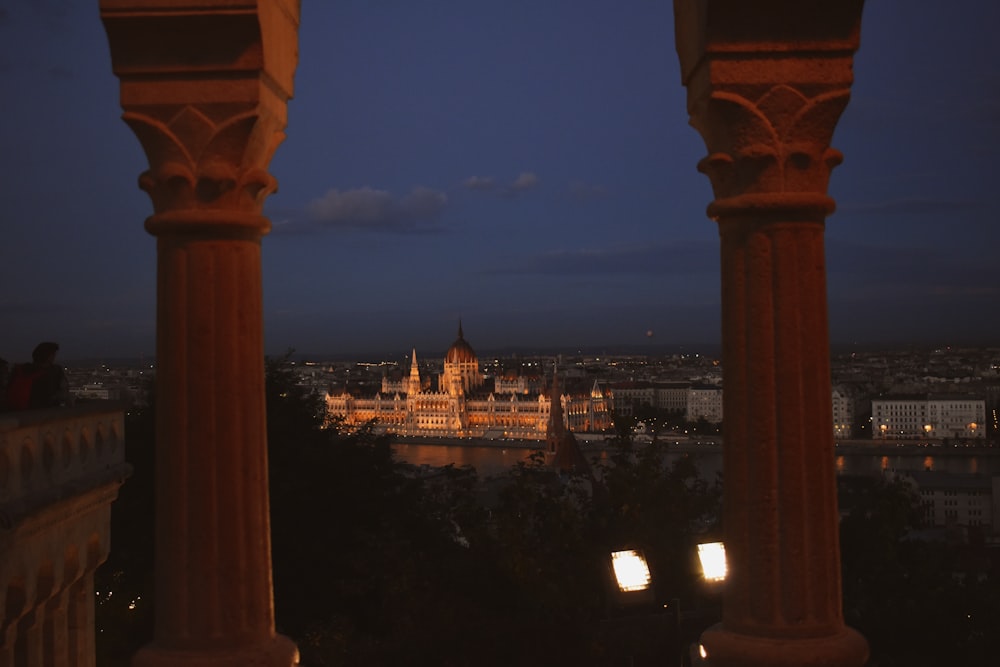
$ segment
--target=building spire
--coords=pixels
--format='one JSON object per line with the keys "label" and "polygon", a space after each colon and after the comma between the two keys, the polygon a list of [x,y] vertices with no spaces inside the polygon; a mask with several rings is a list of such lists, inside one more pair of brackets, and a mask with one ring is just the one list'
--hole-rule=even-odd
{"label": "building spire", "polygon": [[461,318],[459,318],[458,329],[458,339],[464,339]]}
{"label": "building spire", "polygon": [[[550,412],[547,433],[547,438],[561,438],[565,429],[558,377],[558,368],[554,365],[552,381],[550,388]],[[550,451],[554,454],[554,447],[550,447]],[[550,441],[550,445],[554,445],[554,441]]]}
{"label": "building spire", "polygon": [[407,394],[414,395],[420,393],[421,387],[421,383],[415,347],[413,347],[411,355],[411,365],[409,378],[407,386]]}
{"label": "building spire", "polygon": [[550,465],[562,473],[580,473],[590,476],[591,472],[590,467],[582,453],[574,435],[565,425],[561,397],[561,390],[558,379],[558,368],[554,365],[552,383],[550,389],[550,406],[549,421],[547,426],[546,441]]}

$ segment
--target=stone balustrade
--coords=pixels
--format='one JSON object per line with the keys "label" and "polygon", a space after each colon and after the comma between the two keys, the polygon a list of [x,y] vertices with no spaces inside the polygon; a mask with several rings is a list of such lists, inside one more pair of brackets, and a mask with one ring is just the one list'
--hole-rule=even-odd
{"label": "stone balustrade", "polygon": [[124,461],[123,410],[117,403],[103,402],[74,407],[0,414],[0,665],[71,664],[89,666],[94,664],[93,627],[94,600],[93,573],[108,555],[110,540],[110,508],[131,468]]}

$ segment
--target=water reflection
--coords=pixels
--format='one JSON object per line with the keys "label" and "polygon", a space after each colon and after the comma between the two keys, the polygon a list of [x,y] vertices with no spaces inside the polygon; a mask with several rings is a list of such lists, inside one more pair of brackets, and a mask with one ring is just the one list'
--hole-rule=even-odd
{"label": "water reflection", "polygon": [[[877,474],[881,472],[893,472],[929,470],[965,474],[1000,474],[1000,456],[971,456],[957,452],[932,456],[921,453],[890,455],[856,453],[836,454],[835,467],[837,474]],[[474,446],[430,445],[393,445],[399,459],[418,465],[442,466],[450,464],[474,466],[481,477],[503,473],[532,454],[530,449]],[[668,449],[667,460],[671,462],[681,456],[689,456],[694,459],[703,478],[712,482],[722,470],[722,448],[707,448],[703,451],[681,453]],[[597,458],[606,459],[608,451],[591,450],[583,453],[590,460]]]}
{"label": "water reflection", "polygon": [[[494,475],[505,471],[515,466],[518,462],[527,460],[533,449],[466,446],[395,444],[393,449],[399,459],[415,465],[428,465],[434,467],[441,467],[452,464],[458,467],[469,465],[475,467],[480,476]],[[544,443],[539,443],[539,449],[544,448]]]}

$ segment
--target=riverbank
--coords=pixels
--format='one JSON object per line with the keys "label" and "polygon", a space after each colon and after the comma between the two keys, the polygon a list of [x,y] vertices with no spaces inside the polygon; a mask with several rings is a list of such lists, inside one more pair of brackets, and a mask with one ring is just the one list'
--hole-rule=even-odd
{"label": "riverbank", "polygon": [[985,443],[973,445],[945,445],[940,442],[926,441],[901,441],[852,440],[835,442],[835,449],[837,453],[858,454],[905,455],[960,456],[1000,456],[1000,446]]}
{"label": "riverbank", "polygon": [[500,449],[514,449],[537,450],[545,449],[545,441],[538,439],[517,439],[511,438],[497,439],[430,436],[404,436],[390,435],[392,444],[429,446],[466,447],[490,447]]}
{"label": "riverbank", "polygon": [[[940,442],[920,441],[892,441],[851,440],[835,442],[835,453],[840,454],[862,454],[886,456],[905,455],[928,455],[944,457],[966,457],[973,456],[1000,457],[1000,446],[992,446],[986,443],[966,446],[960,445],[944,445]],[[529,451],[546,449],[545,440],[508,438],[500,439],[426,436],[390,436],[393,444],[405,445],[513,449]],[[688,439],[678,439],[667,435],[658,437],[656,444],[678,452],[688,453],[718,451],[722,450],[721,440],[713,439],[696,440]],[[577,439],[581,449],[588,452],[601,451],[613,446],[605,439],[597,439],[592,436]],[[634,443],[638,446],[653,444],[647,440],[643,441],[638,440]]]}

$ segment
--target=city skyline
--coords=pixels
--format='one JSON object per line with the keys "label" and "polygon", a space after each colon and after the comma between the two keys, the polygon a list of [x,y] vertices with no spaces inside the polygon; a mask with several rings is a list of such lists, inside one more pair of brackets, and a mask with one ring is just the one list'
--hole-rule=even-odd
{"label": "city skyline", "polygon": [[[268,353],[362,354],[415,348],[433,357],[451,342],[460,316],[475,349],[717,344],[720,339],[718,233],[704,211],[712,197],[708,179],[695,170],[706,149],[687,117],[674,44],[671,3],[588,1],[477,6],[445,0],[425,3],[304,2],[295,98],[289,103],[289,127],[269,169],[281,185],[264,206],[275,228],[263,241],[265,343]],[[868,2],[851,100],[832,142],[846,157],[832,175],[829,193],[839,204],[826,227],[832,342],[986,342],[1000,340],[1000,269],[995,259],[1000,230],[985,221],[994,155],[1000,147],[1000,70],[990,39],[1000,9],[981,0],[938,3]],[[155,241],[141,227],[152,206],[135,184],[146,163],[138,142],[123,122],[97,3],[0,1],[0,81],[6,86],[0,140],[4,241],[0,246],[0,314],[5,324],[0,357],[25,359],[39,339],[59,340],[65,358],[153,356],[155,349]]]}

